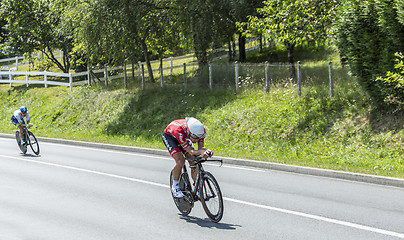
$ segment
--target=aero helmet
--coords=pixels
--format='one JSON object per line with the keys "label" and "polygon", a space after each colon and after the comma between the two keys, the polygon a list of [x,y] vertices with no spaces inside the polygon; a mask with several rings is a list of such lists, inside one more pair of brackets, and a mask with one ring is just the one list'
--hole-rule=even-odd
{"label": "aero helmet", "polygon": [[21,106],[20,111],[22,112],[26,112],[27,111],[27,107],[25,106]]}
{"label": "aero helmet", "polygon": [[196,139],[205,137],[205,129],[203,125],[200,121],[195,118],[191,117],[187,117],[186,120],[189,132],[191,137]]}

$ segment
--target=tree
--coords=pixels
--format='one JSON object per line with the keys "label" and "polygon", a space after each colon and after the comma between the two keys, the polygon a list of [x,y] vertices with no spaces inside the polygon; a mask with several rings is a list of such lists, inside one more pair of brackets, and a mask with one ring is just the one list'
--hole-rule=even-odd
{"label": "tree", "polygon": [[175,4],[175,11],[178,18],[182,25],[182,30],[186,36],[189,36],[192,40],[193,46],[198,62],[200,69],[204,68],[208,61],[207,51],[214,43],[217,45],[226,43],[233,34],[227,30],[235,27],[230,17],[231,8],[230,4],[230,0],[195,0],[191,1],[187,0],[177,0]]}
{"label": "tree", "polygon": [[[246,59],[246,50],[245,52],[246,36],[242,33],[247,29],[243,29],[243,26],[239,29],[236,28],[236,23],[239,22],[247,22],[248,18],[248,16],[255,15],[257,14],[257,9],[263,7],[263,3],[262,0],[233,0],[232,3],[232,11],[233,15],[234,27],[233,33],[237,33],[238,34],[239,50],[239,54],[240,54],[239,58],[240,62],[244,62]],[[252,35],[261,36],[261,32],[257,30],[257,32]]]}
{"label": "tree", "polygon": [[326,40],[331,29],[331,24],[334,17],[335,9],[338,4],[338,0],[269,0],[264,2],[264,7],[256,10],[260,16],[249,16],[249,21],[246,23],[241,23],[240,26],[247,26],[246,33],[259,31],[266,37],[273,40],[284,43],[287,49],[288,55],[288,61],[290,65],[289,77],[293,79],[295,74],[294,59],[294,50],[295,46],[306,42],[314,44]]}
{"label": "tree", "polygon": [[89,59],[92,63],[122,64],[127,61],[137,62],[143,58],[146,62],[150,81],[154,82],[153,72],[151,66],[151,58],[152,54],[162,55],[168,51],[168,47],[172,47],[176,43],[177,35],[173,21],[171,20],[169,12],[171,1],[139,0],[135,1],[125,0],[103,0],[95,1],[92,0],[88,1],[78,1],[69,8],[69,14],[65,16],[66,22],[71,22],[70,26],[74,28],[77,44],[83,45],[87,52]]}
{"label": "tree", "polygon": [[386,85],[381,81],[374,81],[378,76],[383,75],[387,72],[394,69],[395,52],[404,52],[404,30],[403,17],[400,18],[400,9],[402,9],[402,1],[398,0],[371,0],[367,1],[351,0],[349,1],[345,0],[339,10],[337,21],[335,22],[337,45],[342,59],[346,60],[353,74],[358,77],[362,85],[374,99],[376,103],[383,103],[384,95]]}
{"label": "tree", "polygon": [[[39,50],[60,69],[65,73],[69,72],[70,66],[69,55],[72,45],[71,39],[68,33],[59,31],[60,18],[61,14],[64,10],[63,5],[55,5],[52,0],[2,0],[1,16],[7,21],[6,28],[8,32],[7,44],[12,47],[18,54],[31,54]],[[62,50],[64,58],[60,61],[53,53],[57,50]]]}

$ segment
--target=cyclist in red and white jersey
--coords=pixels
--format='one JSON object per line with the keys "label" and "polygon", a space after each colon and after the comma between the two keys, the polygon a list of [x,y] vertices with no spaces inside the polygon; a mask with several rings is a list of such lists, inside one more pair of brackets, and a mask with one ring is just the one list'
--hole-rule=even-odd
{"label": "cyclist in red and white jersey", "polygon": [[[180,198],[184,196],[179,187],[179,177],[185,162],[185,156],[191,158],[194,156],[201,156],[204,158],[212,157],[213,153],[211,150],[204,147],[204,140],[206,133],[204,126],[200,121],[192,117],[186,117],[188,118],[174,120],[165,128],[162,139],[170,154],[174,159],[176,163],[172,171],[173,179],[173,186],[171,186],[171,190],[173,193],[174,197]],[[195,181],[198,169],[192,168],[191,172],[192,177]],[[197,143],[198,147],[198,150],[194,149],[193,143]],[[194,163],[190,162],[190,166]]]}

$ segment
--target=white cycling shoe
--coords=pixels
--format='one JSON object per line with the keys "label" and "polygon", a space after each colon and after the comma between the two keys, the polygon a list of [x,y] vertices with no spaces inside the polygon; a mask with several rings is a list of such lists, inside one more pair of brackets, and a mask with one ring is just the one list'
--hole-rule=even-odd
{"label": "white cycling shoe", "polygon": [[177,198],[183,198],[184,196],[184,195],[180,189],[178,185],[175,185],[171,187],[171,191],[174,197]]}

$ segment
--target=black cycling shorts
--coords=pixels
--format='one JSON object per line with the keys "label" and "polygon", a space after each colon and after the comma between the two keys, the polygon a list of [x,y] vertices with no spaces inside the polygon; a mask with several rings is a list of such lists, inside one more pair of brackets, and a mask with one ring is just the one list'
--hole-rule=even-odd
{"label": "black cycling shorts", "polygon": [[164,132],[162,136],[163,141],[171,156],[173,156],[175,153],[182,152],[184,155],[186,152],[182,147],[176,138],[173,137]]}

